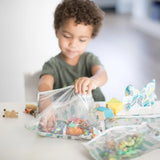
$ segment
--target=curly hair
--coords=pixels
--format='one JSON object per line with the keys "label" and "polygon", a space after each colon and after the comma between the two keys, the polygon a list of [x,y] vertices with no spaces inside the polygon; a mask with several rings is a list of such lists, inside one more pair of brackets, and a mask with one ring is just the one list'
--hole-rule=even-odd
{"label": "curly hair", "polygon": [[68,19],[73,18],[75,19],[75,23],[78,24],[84,23],[86,25],[92,25],[93,29],[92,36],[92,38],[96,37],[102,24],[103,19],[104,17],[104,13],[100,8],[95,5],[93,1],[87,0],[63,0],[57,7],[54,14],[54,26],[55,30],[58,30]]}

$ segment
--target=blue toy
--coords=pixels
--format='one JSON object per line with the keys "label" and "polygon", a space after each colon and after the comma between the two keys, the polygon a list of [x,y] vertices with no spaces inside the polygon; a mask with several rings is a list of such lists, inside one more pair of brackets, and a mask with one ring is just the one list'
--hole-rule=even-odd
{"label": "blue toy", "polygon": [[96,108],[98,115],[99,120],[105,120],[107,118],[113,117],[114,115],[112,109],[100,106],[101,107],[98,107]]}

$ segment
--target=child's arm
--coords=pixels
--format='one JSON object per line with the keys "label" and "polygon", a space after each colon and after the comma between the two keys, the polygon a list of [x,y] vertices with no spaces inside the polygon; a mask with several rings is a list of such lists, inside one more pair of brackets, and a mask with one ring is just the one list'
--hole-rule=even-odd
{"label": "child's arm", "polygon": [[[38,91],[41,92],[46,91],[54,89],[53,88],[54,79],[52,75],[47,75],[49,74],[45,75],[44,75],[40,78],[38,86]],[[39,112],[41,112],[45,109],[51,104],[50,99],[46,99],[46,100],[47,101],[43,102],[43,106],[40,102],[39,107]]]}
{"label": "child's arm", "polygon": [[47,75],[43,75],[40,79],[39,81],[38,88],[39,92],[51,90],[53,89],[54,79],[52,75],[46,74]]}
{"label": "child's arm", "polygon": [[[50,111],[45,114],[44,115],[41,119],[40,124],[42,128],[43,131],[48,131],[52,129],[54,123],[55,125],[56,121],[55,115],[53,109],[50,110]],[[49,75],[43,75],[40,79],[38,86],[38,88],[39,92],[51,90],[53,89],[54,80],[53,76]],[[44,99],[42,103],[40,98],[39,102],[39,111],[40,113],[48,107],[49,107],[50,103],[51,105],[50,97],[49,99],[45,99],[45,102]]]}
{"label": "child's arm", "polygon": [[97,88],[98,87],[102,86],[106,83],[108,78],[107,79],[107,74],[104,68],[102,67],[104,66],[98,65],[97,65],[93,67],[91,71],[93,76],[89,78],[87,77],[81,77],[76,81],[75,86],[75,91],[76,93],[85,94],[85,91],[88,90],[87,93],[88,94],[90,94],[92,90]]}

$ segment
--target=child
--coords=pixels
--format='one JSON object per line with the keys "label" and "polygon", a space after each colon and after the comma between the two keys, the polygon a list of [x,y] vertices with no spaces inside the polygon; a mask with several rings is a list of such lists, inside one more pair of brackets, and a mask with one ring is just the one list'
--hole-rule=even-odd
{"label": "child", "polygon": [[[95,5],[93,1],[87,0],[63,0],[57,7],[54,16],[54,26],[57,38],[59,42],[59,46],[62,51],[57,55],[44,64],[40,78],[38,89],[40,91],[44,91],[61,88],[67,86],[74,84],[74,89],[76,93],[83,94],[87,91],[87,94],[90,94],[92,92],[93,97],[95,101],[104,101],[105,99],[99,87],[103,85],[107,82],[107,75],[105,70],[99,60],[97,56],[96,56],[91,53],[85,51],[89,42],[93,38],[97,35],[102,24],[103,17],[104,15],[102,10]],[[47,107],[41,107],[40,112],[44,110]],[[52,118],[52,121],[55,121],[55,118]]]}

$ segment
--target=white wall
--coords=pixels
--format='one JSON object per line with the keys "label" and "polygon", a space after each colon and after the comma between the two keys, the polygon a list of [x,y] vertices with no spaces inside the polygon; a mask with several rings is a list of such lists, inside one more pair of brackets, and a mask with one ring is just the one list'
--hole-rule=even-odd
{"label": "white wall", "polygon": [[51,57],[57,54],[59,50],[53,28],[53,15],[55,8],[60,1],[61,0],[0,0],[0,102],[25,102],[24,74],[29,72],[33,73],[41,69],[43,63]]}
{"label": "white wall", "polygon": [[93,0],[98,6],[103,7],[114,7],[116,3],[117,0]]}
{"label": "white wall", "polygon": [[150,7],[151,3],[152,0],[133,0],[132,3],[132,14],[133,18],[148,18],[149,14]]}

